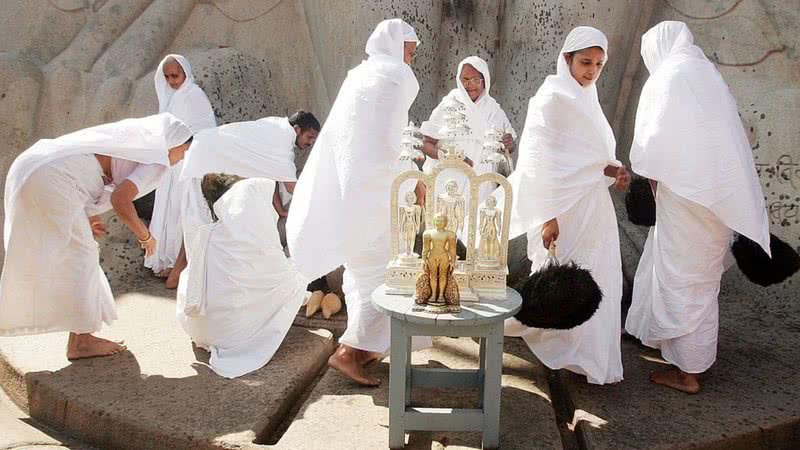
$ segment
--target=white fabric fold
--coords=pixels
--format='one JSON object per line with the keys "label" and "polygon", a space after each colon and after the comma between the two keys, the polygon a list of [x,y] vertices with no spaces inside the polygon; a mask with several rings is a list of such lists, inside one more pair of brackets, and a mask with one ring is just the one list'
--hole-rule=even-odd
{"label": "white fabric fold", "polygon": [[[470,56],[460,62],[455,75],[456,87],[447,94],[432,112],[430,118],[421,124],[420,130],[422,134],[438,140],[443,138],[440,132],[445,125],[444,116],[444,107],[454,98],[466,106],[467,125],[471,130],[469,134],[458,138],[467,158],[473,161],[473,169],[480,175],[494,170],[492,163],[482,163],[482,150],[486,132],[494,128],[508,132],[516,139],[517,135],[505,113],[496,100],[490,95],[491,77],[487,62],[478,56]],[[461,73],[465,65],[470,65],[483,75],[484,81],[484,91],[476,101],[472,101],[461,80]],[[444,184],[450,178],[454,178],[458,182],[467,203],[469,190],[464,186],[466,177],[458,174],[451,176],[443,176],[439,178],[437,192],[444,192]],[[496,187],[496,183],[485,183],[480,189],[479,202],[482,203]],[[429,157],[425,162],[423,169],[428,173],[438,162]]]}
{"label": "white fabric fold", "polygon": [[667,185],[674,193],[709,209],[728,227],[756,242],[769,254],[769,224],[762,190],[755,168],[751,148],[740,118],[735,100],[719,72],[694,43],[694,38],[685,23],[666,20],[642,35],[641,54],[651,75],[642,90],[636,117],[635,131],[630,156],[633,172]]}
{"label": "white fabric fold", "polygon": [[178,291],[177,317],[184,329],[196,344],[211,351],[210,367],[221,376],[234,378],[258,369],[268,363],[280,346],[306,296],[306,287],[309,280],[298,273],[284,254],[277,231],[277,214],[271,206],[275,182],[264,178],[251,178],[237,183],[214,204],[214,210],[220,221],[202,228],[195,242],[195,253],[187,268],[181,275]]}
{"label": "white fabric fold", "polygon": [[603,293],[603,299],[597,312],[585,323],[570,330],[546,330],[526,327],[514,319],[506,321],[505,334],[523,337],[531,350],[544,364],[553,369],[564,368],[586,376],[589,383],[598,384],[613,383],[623,379],[620,343],[622,276],[618,231],[615,212],[608,188],[614,180],[603,173],[607,165],[621,165],[615,158],[615,139],[599,103],[595,84],[583,88],[571,74],[563,54],[597,46],[607,52],[607,41],[602,32],[590,27],[576,27],[567,37],[564,46],[558,54],[557,75],[548,77],[530,102],[525,127],[520,141],[518,166],[510,178],[514,194],[512,210],[512,236],[528,232],[528,256],[532,263],[531,270],[535,272],[547,262],[547,250],[542,246],[541,227],[549,219],[557,218],[560,232],[557,242],[558,257],[562,262],[573,261],[589,270]]}
{"label": "white fabric fold", "polygon": [[368,59],[349,71],[295,189],[287,225],[288,246],[297,266],[308,278],[315,279],[330,272],[361,253],[373,251],[376,246],[389,247],[388,235],[390,219],[389,194],[392,181],[406,166],[398,161],[401,134],[408,121],[408,111],[420,88],[411,68],[402,61],[403,43],[413,35],[413,29],[398,18],[380,23],[367,44]]}
{"label": "white fabric fold", "polygon": [[191,149],[186,155],[180,177],[180,182],[188,186],[181,205],[181,223],[186,244],[187,258],[193,253],[195,235],[200,226],[212,223],[211,214],[200,188],[200,182],[203,176],[209,173],[225,173],[250,178],[265,178],[275,181],[296,181],[296,171],[294,160],[295,131],[286,118],[276,117],[268,117],[253,121],[232,123],[200,131],[194,137]]}
{"label": "white fabric fold", "polygon": [[[563,54],[596,46],[607,52],[607,39],[599,30],[589,27],[577,27],[568,35],[557,61],[557,75],[549,75],[529,103],[525,126],[519,145],[519,157],[515,171],[509,178],[515,195],[512,209],[511,238],[539,227],[545,222],[564,213],[586,194],[599,185],[609,186],[614,180],[604,176],[603,171],[607,165],[621,166],[615,155],[616,142],[611,128],[600,106],[595,83],[584,88],[573,78]],[[503,197],[498,195],[498,204],[503,204]]]}
{"label": "white fabric fold", "polygon": [[98,246],[92,235],[86,214],[102,213],[109,192],[103,182],[103,172],[94,154],[111,156],[112,177],[115,182],[130,178],[139,188],[140,196],[152,191],[168,165],[168,149],[181,144],[192,135],[190,129],[170,114],[160,114],[138,119],[130,119],[85,129],[54,139],[42,139],[20,155],[12,164],[6,181],[4,243],[6,251],[0,287],[0,335],[20,335],[64,331],[87,333],[98,331],[103,323],[109,324],[117,318],[111,288],[99,263]]}
{"label": "white fabric fold", "polygon": [[[205,93],[195,82],[191,66],[187,59],[180,55],[171,54],[166,56],[159,64],[154,75],[154,81],[160,112],[170,112],[183,121],[195,134],[204,129],[216,127],[216,119],[211,105]],[[170,168],[169,176],[164,178],[157,190],[149,229],[158,242],[155,254],[145,259],[145,266],[157,273],[174,266],[183,241],[181,214],[182,206],[190,188],[190,183],[179,183],[182,162]],[[169,59],[177,60],[187,77],[178,89],[173,89],[168,83],[163,72],[164,66]]]}

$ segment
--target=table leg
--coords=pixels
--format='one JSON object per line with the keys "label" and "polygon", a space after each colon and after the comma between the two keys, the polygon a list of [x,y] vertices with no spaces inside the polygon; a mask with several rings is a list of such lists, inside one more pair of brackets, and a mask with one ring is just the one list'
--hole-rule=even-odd
{"label": "table leg", "polygon": [[405,406],[411,406],[411,399],[413,382],[411,373],[412,363],[412,336],[406,334],[406,343],[407,353],[406,351],[407,358],[405,366],[406,366],[406,376],[405,399]]}
{"label": "table leg", "polygon": [[389,448],[394,449],[400,449],[404,447],[405,439],[404,418],[406,406],[405,402],[407,383],[407,367],[410,362],[409,357],[409,346],[410,340],[406,334],[404,325],[402,321],[391,319],[390,332],[391,343],[390,350],[389,427]]}
{"label": "table leg", "polygon": [[482,388],[485,381],[486,361],[486,353],[487,337],[483,336],[479,338],[479,382],[481,387],[478,391],[478,408],[483,408],[484,396],[483,388]]}
{"label": "table leg", "polygon": [[484,416],[483,449],[498,449],[499,441],[500,407],[503,346],[503,323],[501,322],[495,326],[486,338],[485,367],[483,390],[483,408]]}

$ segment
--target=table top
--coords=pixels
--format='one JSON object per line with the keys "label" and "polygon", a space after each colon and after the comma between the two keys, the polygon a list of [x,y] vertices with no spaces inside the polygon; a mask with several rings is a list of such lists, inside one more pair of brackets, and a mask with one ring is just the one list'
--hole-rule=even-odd
{"label": "table top", "polygon": [[514,289],[506,288],[506,297],[502,299],[493,299],[481,298],[479,302],[461,302],[461,312],[455,313],[438,314],[422,311],[413,311],[415,304],[411,295],[395,294],[386,294],[386,285],[381,285],[372,294],[372,303],[378,310],[394,319],[425,325],[434,325],[439,324],[453,326],[467,326],[486,325],[512,317],[521,308],[522,298]]}

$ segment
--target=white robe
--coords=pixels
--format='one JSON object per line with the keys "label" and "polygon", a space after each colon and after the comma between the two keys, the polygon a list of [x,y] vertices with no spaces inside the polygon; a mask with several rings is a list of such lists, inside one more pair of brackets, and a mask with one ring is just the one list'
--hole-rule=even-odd
{"label": "white robe", "polygon": [[656,224],[650,231],[634,280],[633,300],[626,322],[626,330],[647,345],[661,350],[664,358],[687,373],[704,373],[715,362],[717,346],[719,282],[725,268],[723,260],[730,246],[731,229],[750,238],[769,253],[769,228],[762,192],[752,157],[752,151],[739,117],[735,101],[720,74],[699,48],[693,44],[693,37],[685,24],[678,22],[661,22],[642,37],[642,56],[651,74],[642,91],[637,114],[631,158],[633,171],[658,182],[656,197]]}
{"label": "white robe", "polygon": [[[180,55],[167,55],[161,62],[156,70],[154,77],[155,88],[159,104],[159,112],[170,112],[183,121],[195,134],[204,129],[216,127],[216,120],[213,110],[207,96],[195,82],[191,66],[186,58]],[[170,168],[170,176],[165,178],[157,190],[149,229],[157,241],[157,247],[154,254],[145,259],[145,266],[157,273],[174,266],[183,241],[181,213],[183,203],[188,203],[187,208],[196,208],[198,204],[196,192],[190,193],[190,183],[179,183],[182,162]],[[176,59],[183,69],[187,77],[177,91],[171,88],[164,77],[163,66],[169,57]],[[193,214],[198,215],[203,214],[204,209],[199,209]]]}
{"label": "white robe", "polygon": [[306,287],[309,281],[297,272],[283,253],[276,225],[278,217],[271,204],[275,181],[263,178],[251,178],[237,183],[213,205],[219,222],[201,227],[193,244],[193,258],[181,276],[178,291],[177,316],[184,329],[198,346],[209,350],[211,354],[209,364],[214,372],[227,378],[235,378],[256,370],[268,363],[281,344],[306,296]]}
{"label": "white robe", "polygon": [[[465,156],[473,161],[473,167],[478,175],[494,171],[493,163],[482,163],[482,150],[485,139],[485,133],[494,128],[510,133],[515,140],[517,135],[505,113],[496,100],[490,96],[491,78],[488,65],[485,60],[476,56],[470,56],[460,62],[456,72],[456,83],[457,87],[449,92],[432,112],[430,118],[421,124],[420,130],[422,134],[438,140],[446,137],[441,134],[441,130],[445,125],[444,117],[445,113],[443,109],[450,99],[457,99],[466,106],[467,124],[471,129],[470,135],[459,137],[459,143],[465,151]],[[478,99],[473,102],[462,83],[460,77],[462,69],[468,63],[484,76],[484,91]],[[466,178],[462,173],[445,171],[438,179],[437,186],[437,192],[444,192],[444,184],[451,178],[455,179],[458,183],[460,191],[467,203],[466,208],[469,209],[469,189],[466,185]],[[479,203],[483,203],[497,187],[496,183],[484,183],[479,190]],[[428,158],[422,168],[428,173],[437,164],[436,160]],[[468,231],[466,227],[460,237],[463,241]]]}
{"label": "white robe", "polygon": [[276,117],[268,117],[253,121],[232,123],[204,130],[195,135],[190,150],[186,155],[180,177],[180,182],[189,186],[182,206],[181,219],[186,245],[187,257],[190,257],[195,233],[199,227],[212,222],[210,211],[200,189],[200,183],[203,176],[209,173],[224,173],[238,175],[246,178],[259,177],[284,182],[296,180],[296,171],[293,150],[297,134],[286,118]]}
{"label": "white robe", "polygon": [[417,41],[413,28],[398,19],[382,21],[368,40],[366,48],[369,58],[348,73],[319,137],[295,188],[286,228],[290,252],[297,267],[309,279],[316,279],[345,264],[344,291],[348,314],[348,327],[339,342],[361,350],[383,352],[389,349],[389,319],[377,311],[371,303],[371,294],[384,280],[386,265],[390,258],[390,190],[392,182],[404,167],[398,160],[401,134],[408,120],[408,111],[417,94],[419,86],[411,68],[403,62],[403,41]]}
{"label": "white robe", "polygon": [[546,221],[557,218],[560,232],[557,242],[557,256],[561,262],[574,261],[591,272],[603,293],[603,299],[597,312],[585,323],[570,330],[547,330],[526,327],[513,318],[506,321],[505,335],[522,337],[537,357],[547,366],[553,369],[564,368],[587,376],[588,382],[595,384],[613,383],[622,380],[623,372],[620,347],[622,276],[618,231],[615,211],[608,190],[614,179],[603,176],[607,165],[621,165],[615,158],[615,138],[598,102],[596,86],[581,87],[571,74],[562,54],[594,46],[607,49],[607,40],[600,31],[589,27],[578,27],[571,32],[558,56],[557,75],[548,77],[530,102],[525,126],[519,147],[520,154],[517,168],[510,178],[514,192],[512,211],[512,236],[528,232],[528,255],[533,273],[546,262],[547,250],[542,246],[541,227]]}
{"label": "white robe", "polygon": [[[111,208],[110,195],[116,185],[127,179],[135,183],[141,196],[151,192],[166,173],[168,165],[168,148],[181,144],[191,136],[190,129],[170,114],[160,114],[139,119],[130,119],[85,129],[54,139],[42,139],[20,155],[11,166],[6,180],[4,241],[6,252],[0,288],[0,335],[21,335],[63,331],[86,333],[98,331],[104,323],[110,324],[117,317],[109,284],[99,264],[99,251],[89,226],[87,216],[101,213]],[[112,156],[112,184],[104,187],[101,168],[94,154]]]}

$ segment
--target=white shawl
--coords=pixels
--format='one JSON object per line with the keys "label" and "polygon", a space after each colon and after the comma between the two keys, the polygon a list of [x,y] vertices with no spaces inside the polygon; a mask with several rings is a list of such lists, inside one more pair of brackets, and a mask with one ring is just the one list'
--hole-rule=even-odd
{"label": "white shawl", "polygon": [[[128,119],[84,129],[53,139],[41,139],[17,157],[10,168],[6,181],[4,200],[5,217],[4,240],[6,244],[9,236],[16,195],[29,176],[37,169],[57,159],[77,154],[98,154],[145,164],[159,164],[169,168],[168,149],[184,143],[192,134],[191,129],[170,113],[163,113],[142,118]],[[139,186],[138,198],[154,190],[160,180],[156,180],[147,186]]]}
{"label": "white shawl", "polygon": [[390,190],[392,182],[405,166],[398,161],[401,134],[408,121],[408,111],[418,92],[419,86],[411,68],[403,62],[403,44],[408,41],[418,41],[412,27],[398,18],[381,22],[369,38],[365,50],[370,57],[348,73],[295,189],[286,228],[289,248],[296,266],[308,279],[315,279],[335,269],[350,259],[379,245],[389,245],[385,240],[390,228]]}
{"label": "white shawl", "polygon": [[190,151],[186,153],[180,179],[199,178],[209,173],[223,173],[232,174],[247,178],[268,178],[275,181],[296,181],[296,173],[293,150],[296,137],[295,131],[286,118],[268,117],[253,121],[232,123],[200,131],[194,137]]}
{"label": "white shawl", "polygon": [[677,195],[708,208],[728,227],[756,242],[769,254],[769,224],[760,183],[755,168],[750,145],[738,114],[736,102],[719,72],[694,43],[693,35],[683,22],[666,21],[657,25],[642,36],[641,54],[651,75],[643,87],[637,112],[634,138],[630,156],[633,170],[640,175],[664,183]]}
{"label": "white shawl", "polygon": [[[516,139],[516,134],[505,113],[496,100],[490,95],[491,77],[487,62],[478,56],[469,56],[459,63],[456,73],[456,87],[449,92],[432,112],[429,119],[421,124],[420,131],[425,135],[437,139],[444,138],[439,131],[445,126],[443,106],[448,103],[448,99],[453,98],[458,100],[466,106],[466,113],[471,133],[463,138],[476,140],[482,145],[485,133],[491,128],[505,129]],[[461,71],[468,63],[484,76],[484,90],[477,100],[472,101],[461,80]],[[480,155],[467,155],[475,162],[479,162]]]}
{"label": "white shawl", "polygon": [[[195,133],[207,128],[216,127],[216,119],[211,105],[205,93],[195,82],[189,61],[181,55],[169,54],[159,64],[154,76],[154,83],[159,105],[159,112],[170,112],[183,121]],[[186,76],[185,80],[177,90],[171,88],[164,76],[163,67],[169,58],[174,58],[181,66]]]}
{"label": "white shawl", "polygon": [[608,44],[605,35],[595,28],[580,26],[570,32],[557,58],[557,74],[548,76],[529,104],[526,121],[519,147],[519,160],[515,171],[509,178],[515,193],[512,210],[511,236],[513,237],[537,228],[547,221],[563,214],[600,183],[612,184],[614,179],[603,176],[606,165],[622,165],[615,158],[615,139],[611,128],[600,106],[595,83],[583,88],[571,74],[563,54],[595,46],[602,48],[608,56]]}

